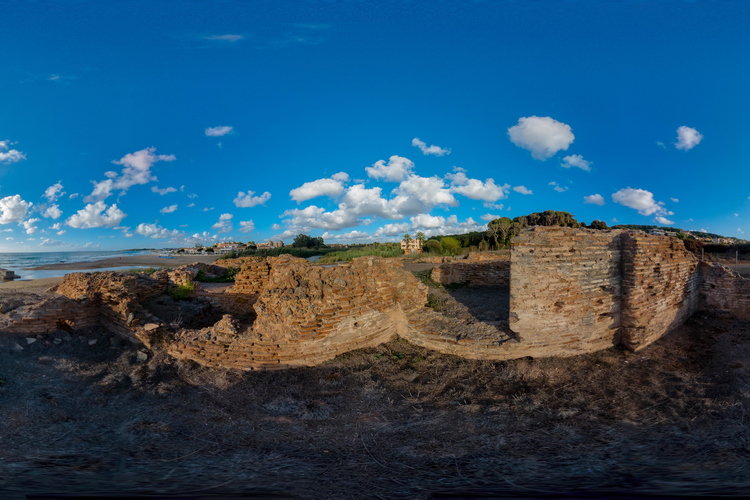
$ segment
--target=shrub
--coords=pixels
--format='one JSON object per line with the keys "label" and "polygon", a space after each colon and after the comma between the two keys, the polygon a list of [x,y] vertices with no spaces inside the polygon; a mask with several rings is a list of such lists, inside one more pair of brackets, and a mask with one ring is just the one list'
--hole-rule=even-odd
{"label": "shrub", "polygon": [[443,248],[440,242],[436,240],[429,240],[424,246],[424,251],[427,252],[437,254],[442,254]]}
{"label": "shrub", "polygon": [[460,242],[456,239],[451,237],[443,237],[440,242],[444,251],[452,255],[457,255],[461,253],[461,246]]}
{"label": "shrub", "polygon": [[177,287],[169,288],[168,291],[169,295],[175,300],[184,300],[188,298],[192,293],[194,289],[194,285],[189,279],[186,285],[180,285]]}
{"label": "shrub", "polygon": [[214,278],[209,278],[205,276],[205,272],[201,269],[196,276],[196,281],[202,282],[213,283],[222,283],[233,282],[236,280],[236,276],[240,269],[233,267],[229,267],[224,275],[220,277]]}

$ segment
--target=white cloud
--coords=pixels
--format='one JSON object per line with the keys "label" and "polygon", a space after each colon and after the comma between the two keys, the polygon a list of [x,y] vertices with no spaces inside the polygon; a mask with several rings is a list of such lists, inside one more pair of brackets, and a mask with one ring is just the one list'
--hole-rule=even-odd
{"label": "white cloud", "polygon": [[214,210],[214,207],[204,207],[201,211],[207,212],[210,211]]}
{"label": "white cloud", "polygon": [[237,197],[233,201],[236,207],[246,208],[264,204],[271,198],[271,192],[265,192],[260,196],[252,196],[255,194],[253,191],[249,191],[246,193],[239,191]]}
{"label": "white cloud", "polygon": [[64,212],[62,212],[57,204],[52,204],[44,211],[42,215],[46,218],[50,218],[55,219],[59,218],[62,214]]}
{"label": "white cloud", "polygon": [[594,195],[584,196],[584,204],[594,204],[599,206],[603,206],[605,203],[604,197],[598,194],[592,194]]}
{"label": "white cloud", "polygon": [[251,220],[247,221],[239,221],[240,227],[239,231],[243,233],[247,233],[252,232],[255,228],[254,222]]}
{"label": "white cloud", "polygon": [[160,195],[163,196],[169,193],[178,192],[176,191],[178,190],[173,187],[169,187],[161,189],[157,186],[152,186],[151,191]]}
{"label": "white cloud", "polygon": [[66,230],[61,230],[56,232],[57,235],[62,235],[66,233]]}
{"label": "white cloud", "polygon": [[80,196],[80,194],[78,193],[74,193],[69,196],[69,199],[74,199]]}
{"label": "white cloud", "polygon": [[198,197],[198,195],[196,194],[188,194],[187,197],[193,199]]}
{"label": "white cloud", "polygon": [[699,133],[696,129],[685,126],[680,126],[677,130],[677,142],[675,143],[675,147],[681,150],[688,151],[700,143],[703,138],[703,135]]}
{"label": "white cloud", "polygon": [[670,198],[672,202],[677,203],[679,202],[679,199],[675,198]]}
{"label": "white cloud", "polygon": [[233,228],[232,223],[233,214],[226,213],[225,214],[221,214],[218,222],[211,226],[213,229],[217,229],[219,233],[226,233],[232,231]]}
{"label": "white cloud", "polygon": [[576,154],[564,157],[562,162],[560,165],[564,168],[576,167],[586,171],[590,171],[590,166],[592,162],[583,159],[582,155],[574,155]]}
{"label": "white cloud", "polygon": [[481,216],[481,219],[489,222],[490,221],[497,219],[503,216],[499,215],[490,214],[488,213]]}
{"label": "white cloud", "polygon": [[195,203],[191,203],[187,205],[188,208],[195,207]]}
{"label": "white cloud", "polygon": [[560,185],[556,182],[553,181],[547,184],[550,186],[554,186],[554,190],[561,193],[566,191],[570,188],[567,186],[562,186]]}
{"label": "white cloud", "polygon": [[277,224],[273,224],[272,227],[273,230],[277,230],[281,229],[281,225]]}
{"label": "white cloud", "polygon": [[22,222],[18,222],[20,223],[18,224],[23,226],[27,234],[31,234],[35,233],[38,229],[35,225],[36,223],[40,221],[41,220],[37,218],[33,218]]}
{"label": "white cloud", "polygon": [[83,228],[81,229],[104,227],[111,227],[118,226],[127,215],[114,204],[108,207],[103,201],[99,201],[94,204],[87,204],[84,209],[80,210],[66,221],[67,225],[74,228]]}
{"label": "white cloud", "polygon": [[414,167],[414,163],[410,160],[404,157],[394,155],[389,158],[388,164],[383,160],[378,161],[370,167],[366,167],[365,169],[369,177],[376,179],[384,179],[391,182],[400,182],[410,175]]}
{"label": "white cloud", "polygon": [[612,196],[613,201],[630,208],[637,210],[639,214],[647,216],[654,214],[660,216],[673,214],[667,211],[663,206],[663,202],[656,202],[651,192],[641,189],[633,189],[629,187],[616,192]]}
{"label": "white cloud", "polygon": [[234,42],[244,39],[244,35],[228,34],[223,35],[213,35],[202,37],[207,40],[212,40]]}
{"label": "white cloud", "polygon": [[451,150],[438,147],[439,146],[432,145],[428,147],[425,142],[422,141],[415,137],[412,141],[412,145],[420,149],[424,155],[429,155],[442,156],[448,154],[450,154]]}
{"label": "white cloud", "polygon": [[120,174],[110,171],[104,173],[108,179],[99,182],[93,181],[94,189],[90,195],[84,198],[84,202],[88,203],[102,201],[112,194],[112,190],[120,190],[125,193],[132,186],[146,184],[157,179],[150,170],[154,163],[161,161],[173,161],[177,158],[173,155],[154,155],[155,148],[151,147],[124,156],[119,160],[114,160],[113,164],[124,166]]}
{"label": "white cloud", "polygon": [[740,228],[739,229],[738,227],[737,232],[741,233],[744,233],[744,231]]}
{"label": "white cloud", "polygon": [[25,154],[15,149],[10,149],[9,146],[13,144],[9,141],[5,140],[0,142],[0,163],[7,163],[5,164],[16,163],[26,159]]}
{"label": "white cloud", "polygon": [[211,137],[218,137],[233,133],[233,127],[229,126],[219,126],[217,127],[210,127],[205,129],[205,135]]}
{"label": "white cloud", "polygon": [[171,205],[167,207],[160,209],[160,213],[164,214],[171,213],[175,212],[177,210],[178,206],[176,203],[175,205]]}
{"label": "white cloud", "polygon": [[24,201],[19,194],[12,196],[8,196],[0,199],[0,224],[6,224],[16,222],[20,222],[26,215],[33,203]]}
{"label": "white cloud", "polygon": [[656,141],[656,145],[664,149],[666,149],[666,147],[664,143],[660,141]]}
{"label": "white cloud", "polygon": [[734,214],[736,217],[740,215],[737,213]]}
{"label": "white cloud", "polygon": [[661,224],[668,225],[674,224],[674,222],[669,220],[664,217],[660,216],[657,216],[654,220],[659,223]]}
{"label": "white cloud", "polygon": [[549,117],[532,116],[519,118],[518,124],[509,128],[508,133],[509,138],[515,145],[531,152],[533,159],[546,160],[561,150],[567,150],[569,146],[575,139],[570,126]]}
{"label": "white cloud", "polygon": [[169,230],[155,224],[151,224],[141,223],[136,227],[135,232],[137,234],[155,239],[168,238],[178,238],[184,236],[184,232],[176,230]]}
{"label": "white cloud", "polygon": [[349,176],[344,172],[340,172],[329,178],[325,178],[305,183],[300,187],[294,189],[289,192],[290,197],[298,203],[312,199],[321,196],[327,196],[331,198],[335,198],[341,195],[345,191],[344,183],[348,182]]}
{"label": "white cloud", "polygon": [[513,188],[514,191],[524,195],[531,195],[533,194],[532,190],[529,189],[522,185],[514,187]]}
{"label": "white cloud", "polygon": [[58,222],[54,224],[50,227],[50,229],[55,230],[59,230],[61,228],[61,224],[62,223]]}
{"label": "white cloud", "polygon": [[6,241],[12,241],[15,239],[12,237],[8,237],[7,236]]}
{"label": "white cloud", "polygon": [[488,203],[493,203],[500,199],[503,199],[507,197],[510,185],[506,184],[499,186],[495,184],[493,179],[489,178],[484,182],[478,179],[474,179],[468,178],[462,169],[456,169],[455,173],[445,175],[451,182],[450,191],[467,197],[471,199],[484,201]]}
{"label": "white cloud", "polygon": [[[393,209],[402,215],[408,215],[429,212],[434,206],[442,204],[450,206],[457,206],[458,202],[450,191],[457,192],[473,199],[486,199],[481,196],[488,196],[488,190],[499,190],[492,182],[490,187],[473,178],[468,181],[476,181],[476,185],[470,182],[465,185],[447,188],[443,180],[438,177],[422,177],[415,175],[410,175],[407,179],[400,183],[398,187],[393,191],[397,196],[389,202]],[[494,194],[487,201],[495,201]]]}
{"label": "white cloud", "polygon": [[43,238],[41,244],[40,242],[40,246],[60,246],[65,244],[66,243],[59,240],[58,240],[46,238]]}
{"label": "white cloud", "polygon": [[[504,208],[504,204],[485,203],[482,205],[486,208],[496,210],[503,210]],[[510,209],[510,208],[511,207],[507,208]]]}
{"label": "white cloud", "polygon": [[48,199],[50,203],[54,203],[57,199],[65,194],[62,190],[63,190],[63,186],[59,180],[57,183],[47,188],[44,193],[43,196]]}

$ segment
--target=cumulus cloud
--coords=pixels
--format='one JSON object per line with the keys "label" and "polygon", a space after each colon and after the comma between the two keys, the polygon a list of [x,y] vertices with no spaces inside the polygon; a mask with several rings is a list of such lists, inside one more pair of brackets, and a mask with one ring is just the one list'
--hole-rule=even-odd
{"label": "cumulus cloud", "polygon": [[25,154],[15,149],[10,149],[10,146],[14,144],[9,141],[5,140],[0,142],[0,163],[4,163],[9,164],[18,162],[26,159]]}
{"label": "cumulus cloud", "polygon": [[163,196],[169,193],[177,192],[177,189],[173,187],[169,187],[160,189],[158,186],[152,186],[151,191],[160,195]]}
{"label": "cumulus cloud", "polygon": [[500,199],[506,198],[510,189],[510,185],[506,184],[500,186],[496,185],[493,179],[489,178],[484,182],[478,179],[474,179],[468,178],[462,169],[456,169],[455,173],[445,175],[451,182],[450,191],[464,196],[471,199],[484,201],[488,203],[493,203]]}
{"label": "cumulus cloud", "polygon": [[43,238],[41,244],[40,242],[40,246],[60,246],[65,244],[65,243],[59,240],[51,239],[47,238]]}
{"label": "cumulus cloud", "polygon": [[629,187],[620,190],[612,195],[613,201],[630,208],[637,210],[639,214],[646,216],[653,215],[663,216],[664,215],[672,215],[672,213],[667,211],[663,206],[663,202],[656,202],[651,192],[641,189],[633,189]]}
{"label": "cumulus cloud", "polygon": [[688,151],[700,143],[703,138],[703,135],[693,128],[685,126],[680,126],[677,130],[677,141],[675,145],[676,148],[681,150]]}
{"label": "cumulus cloud", "polygon": [[134,185],[143,185],[158,179],[149,170],[155,163],[161,161],[173,161],[177,158],[173,155],[155,155],[155,148],[151,147],[124,156],[119,160],[115,160],[111,163],[124,166],[120,174],[110,171],[105,173],[107,179],[99,182],[93,181],[94,189],[90,195],[84,198],[84,202],[88,203],[102,201],[111,195],[114,190],[125,192]]}
{"label": "cumulus cloud", "polygon": [[423,230],[426,236],[440,235],[462,233],[474,231],[481,231],[485,229],[485,225],[479,224],[470,217],[463,222],[459,222],[456,215],[452,215],[446,218],[441,216],[432,216],[424,214],[419,215],[411,218],[409,222],[391,224],[387,224],[378,229],[373,235],[375,237],[388,237],[399,236],[408,231]]}
{"label": "cumulus cloud", "polygon": [[6,240],[8,241],[12,241],[15,239],[12,237],[6,237]]}
{"label": "cumulus cloud", "polygon": [[237,196],[233,201],[236,207],[244,208],[251,207],[264,204],[271,198],[271,192],[265,192],[260,196],[252,196],[256,193],[250,190],[247,193],[240,191]]}
{"label": "cumulus cloud", "polygon": [[33,203],[24,201],[19,194],[12,196],[8,196],[0,199],[0,224],[6,224],[20,221],[25,218],[28,211],[33,204]]}
{"label": "cumulus cloud", "polygon": [[233,229],[232,222],[233,215],[228,213],[220,215],[218,222],[211,226],[213,229],[217,229],[218,233],[225,233],[229,232]]}
{"label": "cumulus cloud", "polygon": [[58,182],[51,186],[46,189],[42,196],[48,199],[50,203],[54,203],[57,199],[65,194],[63,191],[63,186],[59,180]]}
{"label": "cumulus cloud", "polygon": [[550,186],[553,186],[555,191],[560,192],[564,192],[568,190],[570,188],[567,186],[562,186],[560,185],[556,182],[553,181],[547,184]]}
{"label": "cumulus cloud", "polygon": [[63,213],[57,204],[52,204],[42,213],[43,217],[48,218],[56,219],[60,217]]}
{"label": "cumulus cloud", "polygon": [[513,188],[514,191],[524,195],[531,195],[533,194],[532,190],[529,189],[522,185],[514,187]]}
{"label": "cumulus cloud", "polygon": [[312,199],[321,196],[327,196],[331,198],[337,198],[344,192],[345,188],[344,184],[349,181],[349,176],[344,172],[340,172],[329,178],[325,178],[305,183],[301,186],[290,191],[290,197],[298,203]]}
{"label": "cumulus cloud", "polygon": [[158,225],[149,223],[141,223],[136,227],[135,232],[137,234],[155,239],[172,238],[181,238],[185,233],[177,230],[169,230]]}
{"label": "cumulus cloud", "polygon": [[33,218],[19,223],[19,225],[23,226],[27,234],[31,234],[35,233],[38,229],[35,224],[41,220],[37,218]]}
{"label": "cumulus cloud", "polygon": [[584,204],[594,204],[599,206],[603,206],[605,203],[604,197],[598,194],[592,194],[594,195],[584,196]]}
{"label": "cumulus cloud", "polygon": [[414,163],[410,160],[404,157],[394,155],[389,158],[387,165],[384,160],[379,160],[370,167],[366,167],[365,169],[369,177],[376,179],[384,179],[391,182],[401,182],[409,176],[414,167]]}
{"label": "cumulus cloud", "polygon": [[424,155],[429,155],[442,156],[448,154],[450,154],[451,150],[438,147],[439,146],[432,145],[428,147],[425,142],[422,141],[415,137],[412,141],[412,145],[420,149]]}
{"label": "cumulus cloud", "polygon": [[662,216],[657,216],[655,219],[655,221],[661,224],[665,225],[669,225],[674,224],[674,222],[669,220]]}
{"label": "cumulus cloud", "polygon": [[545,117],[532,116],[519,118],[518,123],[508,129],[509,139],[517,146],[530,151],[534,159],[546,160],[561,150],[567,150],[569,146],[575,139],[570,126],[566,124],[553,119],[549,116]]}
{"label": "cumulus cloud", "polygon": [[226,34],[222,35],[213,35],[202,37],[207,40],[226,41],[234,43],[240,40],[244,39],[244,35],[230,34]]}
{"label": "cumulus cloud", "polygon": [[490,214],[489,213],[481,216],[481,219],[489,222],[490,221],[497,219],[503,216],[500,215]]}
{"label": "cumulus cloud", "polygon": [[205,129],[205,135],[211,137],[220,137],[229,134],[233,133],[233,127],[229,126],[220,126],[216,127],[210,127]]}
{"label": "cumulus cloud", "polygon": [[586,160],[580,155],[574,155],[576,154],[564,157],[560,165],[564,168],[576,167],[586,171],[590,171],[590,166],[592,162]]}
{"label": "cumulus cloud", "polygon": [[104,227],[111,227],[118,226],[127,215],[114,204],[108,207],[103,201],[99,201],[93,204],[87,204],[84,209],[80,210],[66,221],[67,225],[74,228],[83,228],[81,229]]}
{"label": "cumulus cloud", "polygon": [[74,199],[80,196],[80,194],[78,193],[72,193],[69,197],[69,199]]}
{"label": "cumulus cloud", "polygon": [[178,206],[176,203],[175,205],[171,205],[167,207],[160,209],[160,213],[164,214],[171,213],[175,212],[177,210]]}
{"label": "cumulus cloud", "polygon": [[239,231],[243,233],[247,233],[252,232],[255,228],[254,222],[251,220],[247,221],[240,221],[239,223],[240,227]]}

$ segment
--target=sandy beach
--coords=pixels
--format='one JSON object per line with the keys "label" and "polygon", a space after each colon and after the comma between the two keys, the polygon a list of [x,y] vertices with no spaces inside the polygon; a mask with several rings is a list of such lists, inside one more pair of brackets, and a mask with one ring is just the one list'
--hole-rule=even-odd
{"label": "sandy beach", "polygon": [[195,262],[208,263],[213,263],[217,258],[217,256],[203,255],[196,255],[174,256],[174,258],[164,258],[154,254],[148,255],[126,256],[119,258],[110,258],[101,260],[86,262],[78,262],[51,264],[27,268],[23,269],[30,270],[61,270],[80,271],[101,269],[106,268],[134,266],[155,267],[167,267],[172,268]]}

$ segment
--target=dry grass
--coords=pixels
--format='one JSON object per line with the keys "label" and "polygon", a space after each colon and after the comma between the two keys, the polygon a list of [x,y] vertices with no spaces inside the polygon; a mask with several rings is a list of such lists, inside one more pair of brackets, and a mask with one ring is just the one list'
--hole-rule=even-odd
{"label": "dry grass", "polygon": [[20,498],[23,493],[215,494],[272,491],[304,498],[428,498],[435,493],[480,492],[508,493],[623,492],[683,494],[744,493],[750,485],[750,429],[747,424],[750,390],[750,326],[712,317],[698,317],[637,355],[614,349],[573,358],[531,359],[492,363],[440,355],[397,340],[376,348],[351,352],[319,367],[275,372],[234,372],[173,363],[160,353],[139,365],[134,348],[108,340],[109,335],[98,329],[76,332],[75,340],[47,346],[40,340],[18,352],[10,348],[17,338],[1,340],[0,361],[0,488],[3,498]]}

